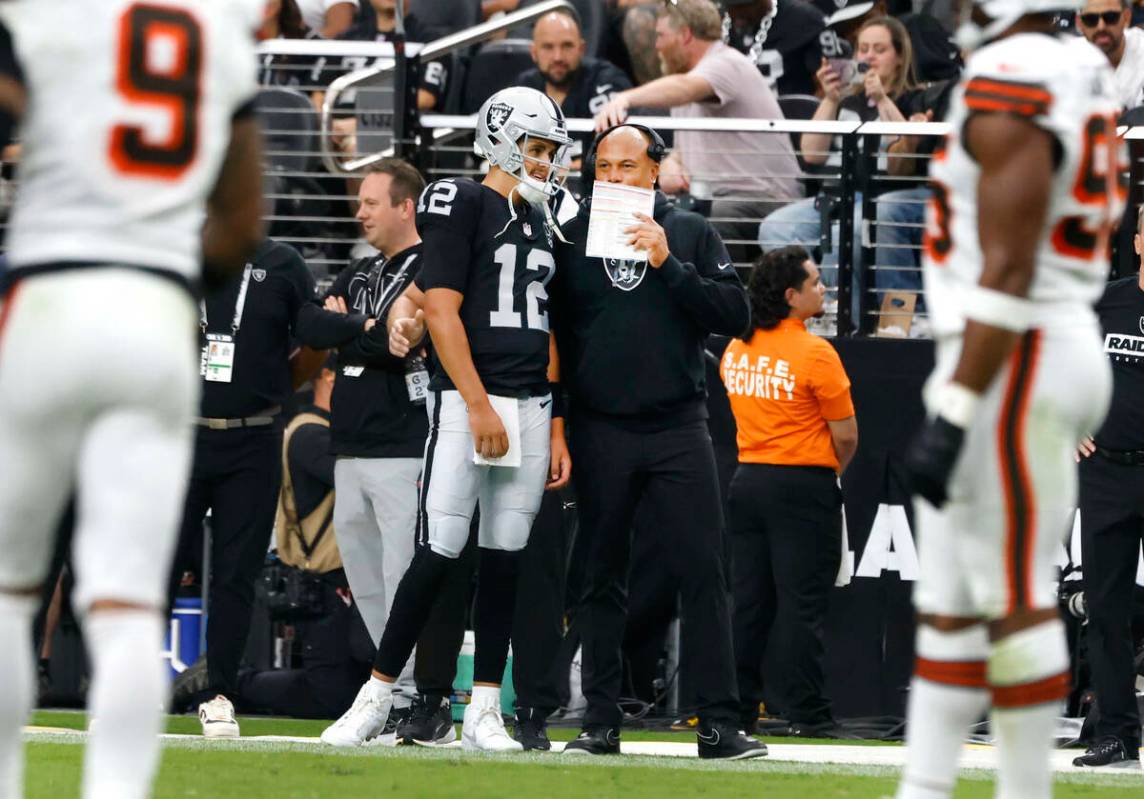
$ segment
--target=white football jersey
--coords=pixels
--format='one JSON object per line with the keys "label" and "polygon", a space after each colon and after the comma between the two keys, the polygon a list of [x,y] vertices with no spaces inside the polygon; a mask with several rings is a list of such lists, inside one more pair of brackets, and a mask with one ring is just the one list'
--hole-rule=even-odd
{"label": "white football jersey", "polygon": [[1076,321],[1077,314],[1088,317],[1106,282],[1110,233],[1122,215],[1127,194],[1126,159],[1115,129],[1119,108],[1114,77],[1106,57],[1081,37],[1022,34],[1003,39],[973,53],[952,99],[948,120],[953,128],[929,167],[934,193],[927,207],[924,255],[925,296],[935,335],[957,334],[964,328],[963,291],[979,282],[983,267],[976,206],[980,168],[959,138],[969,115],[980,112],[1002,112],[1021,116],[1052,134],[1058,143],[1061,157],[1055,172],[1045,226],[1037,250],[1035,272],[1028,296],[1037,306],[1035,325],[1041,327]]}
{"label": "white football jersey", "polygon": [[12,270],[54,262],[119,263],[171,271],[193,281],[200,275],[200,237],[207,197],[215,184],[229,142],[232,117],[254,99],[256,67],[249,0],[21,0],[0,3],[0,17],[11,33],[28,92],[28,103],[20,128],[19,186],[6,242]]}

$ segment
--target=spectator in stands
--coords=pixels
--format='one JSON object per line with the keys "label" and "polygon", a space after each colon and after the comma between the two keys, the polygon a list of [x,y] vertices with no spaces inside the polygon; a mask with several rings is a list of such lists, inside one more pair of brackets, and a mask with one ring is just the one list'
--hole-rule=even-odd
{"label": "spectator in stands", "polygon": [[[912,73],[912,46],[904,28],[895,18],[883,17],[868,21],[859,33],[856,63],[842,74],[835,64],[824,59],[816,75],[823,93],[823,99],[814,116],[814,121],[852,120],[905,122],[906,118],[897,104],[915,90]],[[764,251],[793,244],[814,248],[822,236],[822,218],[814,198],[809,198],[779,209],[763,220],[758,230],[759,243]],[[810,165],[837,168],[840,164],[840,140],[828,134],[807,133],[801,135],[800,148],[804,161]],[[837,262],[832,252],[822,254],[822,262]],[[866,72],[860,72],[857,65],[866,65]],[[891,142],[883,139],[883,148]]]}
{"label": "spectator in stands", "polygon": [[857,49],[858,33],[865,23],[873,19],[889,16],[886,0],[857,0],[813,0],[827,17],[827,27],[833,29],[839,37],[847,41]]}
{"label": "spectator in stands", "polygon": [[[654,45],[656,37],[656,14],[661,0],[607,0],[609,12],[609,36],[607,41],[609,58],[615,64],[623,63],[636,85],[647,83],[662,76],[661,66],[657,57]],[[627,57],[621,60],[620,55]]]}
{"label": "spectator in stands", "polygon": [[[572,9],[561,8],[542,17],[535,23],[530,51],[535,67],[522,73],[517,79],[517,84],[542,91],[560,106],[566,118],[592,118],[615,93],[631,87],[631,82],[623,72],[608,62],[585,55],[586,47],[577,15]],[[578,159],[591,141],[591,134],[580,134],[571,156]]]}
{"label": "spectator in stands", "polygon": [[827,17],[815,4],[804,0],[719,0],[731,24],[727,43],[753,60],[770,85],[781,95],[815,93],[817,87],[814,76],[823,58],[833,58],[841,55],[837,34],[826,26]]}
{"label": "spectator in stands", "polygon": [[[349,41],[391,41],[394,37],[396,26],[396,0],[369,0],[374,11],[337,38]],[[417,91],[417,107],[421,110],[441,110],[444,101],[449,71],[444,61],[432,61],[422,65],[421,79]],[[422,24],[414,12],[410,10],[418,1],[423,2],[432,0],[405,0],[404,5],[405,12],[404,23],[406,42],[426,43],[440,37],[441,33]],[[367,66],[372,59],[364,56],[345,56],[336,65],[329,65],[324,73],[327,84],[340,75]],[[347,96],[345,100],[352,103],[352,98]]]}
{"label": "spectator in stands", "polygon": [[1118,98],[1125,110],[1144,104],[1144,31],[1129,26],[1132,14],[1131,0],[1089,0],[1076,15],[1077,27],[1084,37],[1104,53],[1115,70]]}
{"label": "spectator in stands", "polygon": [[480,0],[481,14],[482,20],[488,20],[496,16],[506,14],[516,10],[520,7],[521,0]]}
{"label": "spectator in stands", "polygon": [[[316,56],[263,54],[260,58],[259,85],[293,88],[306,91],[317,88],[320,68],[324,62]],[[256,34],[258,41],[278,39],[319,39],[319,35],[306,27],[296,0],[270,0],[266,3],[261,25]]]}
{"label": "spectator in stands", "polygon": [[815,735],[834,724],[825,690],[823,631],[830,593],[840,564],[842,540],[842,495],[837,480],[857,450],[858,432],[849,379],[835,350],[829,343],[806,331],[805,320],[822,314],[825,290],[818,271],[803,248],[793,246],[765,253],[756,264],[747,287],[752,316],[750,330],[729,344],[722,358],[721,373],[736,422],[739,462],[728,495],[728,531],[732,549],[734,609],[734,641],[741,705],[741,723],[752,732],[763,696],[761,674],[765,652],[780,652],[766,681],[795,735]]}
{"label": "spectator in stands", "polygon": [[332,39],[338,37],[352,26],[359,7],[358,0],[296,0],[305,26],[323,38]]}
{"label": "spectator in stands", "polygon": [[[670,108],[672,116],[684,119],[731,118],[784,119],[773,92],[750,60],[721,42],[721,16],[711,0],[675,0],[662,6],[657,19],[656,47],[666,74],[653,82],[616,94],[596,116],[596,128],[601,131],[624,122],[631,106]],[[687,191],[696,199],[711,201],[710,217],[728,246],[752,240],[756,221],[780,205],[803,194],[797,179],[800,172],[788,135],[742,132],[677,131],[674,151],[663,161],[658,182],[664,193],[677,194]]]}

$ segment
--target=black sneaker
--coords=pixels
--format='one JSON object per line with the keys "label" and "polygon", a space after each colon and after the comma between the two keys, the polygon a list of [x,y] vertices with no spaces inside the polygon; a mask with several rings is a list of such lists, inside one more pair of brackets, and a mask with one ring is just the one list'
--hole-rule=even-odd
{"label": "black sneaker", "polygon": [[763,757],[768,754],[767,746],[731,724],[716,722],[702,722],[697,732],[699,757],[703,759],[716,759],[737,760]]}
{"label": "black sneaker", "polygon": [[541,712],[533,708],[518,708],[516,711],[513,738],[522,744],[524,751],[550,751],[551,743],[547,735],[546,716]]}
{"label": "black sneaker", "polygon": [[415,696],[409,719],[397,726],[397,744],[433,746],[451,743],[457,739],[450,702],[445,696],[429,694]]}
{"label": "black sneaker", "polygon": [[607,755],[620,754],[620,732],[618,728],[603,726],[592,726],[584,729],[576,739],[568,743],[563,750],[565,754],[585,755]]}
{"label": "black sneaker", "polygon": [[1100,739],[1087,749],[1086,754],[1073,760],[1073,765],[1080,767],[1106,767],[1116,769],[1140,769],[1140,764],[1138,748],[1129,749],[1122,740],[1114,736],[1107,736]]}
{"label": "black sneaker", "polygon": [[398,742],[397,731],[398,728],[409,721],[412,715],[412,706],[404,708],[392,708],[388,716],[382,731],[378,737],[376,742],[380,745],[385,746],[396,746]]}

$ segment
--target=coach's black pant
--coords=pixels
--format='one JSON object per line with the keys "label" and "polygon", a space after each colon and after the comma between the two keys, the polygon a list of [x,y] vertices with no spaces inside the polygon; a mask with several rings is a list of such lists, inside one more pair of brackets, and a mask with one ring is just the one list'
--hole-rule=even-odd
{"label": "coach's black pant", "polygon": [[210,584],[206,639],[209,691],[233,696],[237,689],[238,672],[251,623],[255,583],[265,559],[274,522],[281,479],[282,431],[275,426],[219,431],[198,429],[191,479],[186,499],[172,583],[175,587],[183,569],[201,560],[204,515],[211,510]]}
{"label": "coach's black pant", "polygon": [[830,702],[825,695],[823,629],[829,597],[839,566],[841,554],[841,495],[833,470],[817,467],[740,464],[731,483],[728,506],[728,523],[733,561],[734,633],[737,672],[745,722],[753,722],[763,696],[762,671],[766,650],[772,650],[767,690],[780,699],[781,709],[790,722],[822,724],[831,722]]}
{"label": "coach's black pant", "polygon": [[622,646],[627,612],[627,588],[633,519],[640,500],[651,502],[663,523],[657,534],[663,537],[668,568],[678,576],[681,590],[682,668],[698,682],[699,715],[705,720],[734,721],[738,706],[731,639],[729,599],[723,567],[723,519],[711,438],[702,420],[663,431],[636,432],[610,421],[578,415],[571,420],[571,443],[579,516],[579,531],[574,556],[584,571],[584,593],[576,615],[582,642],[583,689],[588,705],[583,724],[619,726],[623,717],[618,704],[622,678]]}
{"label": "coach's black pant", "polygon": [[1144,467],[1116,464],[1095,453],[1080,464],[1079,498],[1084,591],[1089,618],[1086,632],[1092,676],[1100,709],[1096,737],[1114,735],[1132,746],[1140,746],[1141,722],[1135,696],[1134,654],[1131,627],[1136,572],[1144,527]]}

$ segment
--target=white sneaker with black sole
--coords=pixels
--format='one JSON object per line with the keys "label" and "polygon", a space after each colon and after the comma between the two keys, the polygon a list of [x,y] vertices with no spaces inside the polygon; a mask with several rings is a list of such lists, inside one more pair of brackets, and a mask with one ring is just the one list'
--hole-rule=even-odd
{"label": "white sneaker with black sole", "polygon": [[511,737],[506,730],[499,704],[474,704],[467,705],[464,714],[462,728],[462,747],[468,751],[501,752],[523,752],[523,745]]}
{"label": "white sneaker with black sole", "polygon": [[240,734],[239,726],[235,718],[235,713],[233,705],[225,696],[219,695],[213,699],[199,704],[199,717],[202,727],[202,735],[207,738],[237,738]]}
{"label": "white sneaker with black sole", "polygon": [[372,682],[367,682],[360,689],[351,707],[336,721],[324,730],[319,739],[324,743],[338,747],[357,747],[382,743],[374,740],[381,737],[385,729],[392,703],[392,694],[386,692],[385,696]]}

